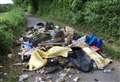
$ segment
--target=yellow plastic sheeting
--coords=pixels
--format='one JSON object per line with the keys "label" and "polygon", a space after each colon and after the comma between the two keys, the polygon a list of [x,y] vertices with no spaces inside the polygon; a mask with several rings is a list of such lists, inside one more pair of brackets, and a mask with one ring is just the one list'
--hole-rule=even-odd
{"label": "yellow plastic sheeting", "polygon": [[32,54],[30,60],[28,64],[29,66],[29,70],[35,70],[44,66],[44,64],[45,66],[47,62],[47,58],[53,58],[58,56],[67,57],[68,57],[68,52],[73,50],[70,49],[72,48],[63,47],[55,46],[53,47],[46,52],[45,52],[41,50],[35,50]]}
{"label": "yellow plastic sheeting", "polygon": [[73,50],[70,49],[72,48],[64,47],[55,46],[53,47],[47,51],[47,58],[51,58],[59,56],[66,57],[68,57],[68,52]]}
{"label": "yellow plastic sheeting", "polygon": [[32,54],[28,64],[29,66],[29,70],[35,70],[42,67],[47,63],[47,59],[44,59],[43,56],[46,55],[46,52],[45,52],[41,50],[35,50]]}
{"label": "yellow plastic sheeting", "polygon": [[98,69],[102,69],[109,64],[112,60],[107,58],[105,58],[96,52],[92,50],[92,49],[88,47],[84,47],[83,49],[90,58],[94,60],[98,68]]}

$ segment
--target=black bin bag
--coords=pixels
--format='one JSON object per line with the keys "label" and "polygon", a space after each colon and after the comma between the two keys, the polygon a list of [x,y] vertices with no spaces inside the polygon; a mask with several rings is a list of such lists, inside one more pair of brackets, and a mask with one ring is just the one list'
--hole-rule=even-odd
{"label": "black bin bag", "polygon": [[90,59],[90,57],[86,55],[86,54],[81,48],[77,47],[74,47],[72,48],[73,52],[71,56],[70,54],[70,62],[79,70],[83,72],[89,72],[93,70],[93,65],[94,61]]}

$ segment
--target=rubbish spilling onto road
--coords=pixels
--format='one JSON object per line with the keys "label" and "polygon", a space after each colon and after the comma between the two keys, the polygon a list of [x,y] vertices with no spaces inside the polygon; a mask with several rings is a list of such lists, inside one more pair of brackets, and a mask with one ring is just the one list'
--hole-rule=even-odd
{"label": "rubbish spilling onto road", "polygon": [[[102,51],[103,40],[99,38],[94,34],[90,33],[86,33],[82,35],[78,35],[81,34],[75,30],[71,27],[67,26],[63,27],[63,28],[51,22],[44,23],[40,22],[39,23],[28,29],[27,28],[26,34],[25,34],[16,42],[19,44],[21,44],[21,48],[19,53],[22,63],[27,62],[27,66],[29,71],[37,70],[43,67],[47,68],[48,67],[50,66],[56,69],[52,70],[53,71],[54,71],[59,68],[64,68],[73,66],[74,67],[81,71],[85,72],[89,72],[93,70],[94,69],[104,69],[108,64],[112,62],[112,60],[102,55],[105,55]],[[77,78],[73,79],[76,81],[79,79]],[[59,66],[56,68],[54,67]]]}
{"label": "rubbish spilling onto road", "polygon": [[28,74],[24,74],[20,76],[19,77],[19,82],[22,82],[28,78],[30,76]]}

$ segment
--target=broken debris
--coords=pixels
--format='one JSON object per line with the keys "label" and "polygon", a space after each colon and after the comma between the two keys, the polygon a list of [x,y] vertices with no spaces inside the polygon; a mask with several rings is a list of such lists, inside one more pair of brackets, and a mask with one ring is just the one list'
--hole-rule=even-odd
{"label": "broken debris", "polygon": [[[21,45],[20,54],[22,62],[26,62],[29,64],[26,66],[30,66],[27,68],[32,71],[43,67],[47,68],[49,66],[55,68],[55,66],[59,66],[57,67],[63,69],[67,67],[69,68],[69,64],[70,65],[76,68],[81,71],[85,72],[89,72],[93,70],[95,68],[100,69],[104,69],[112,60],[108,58],[103,57],[101,54],[103,54],[102,51],[102,47],[103,43],[102,39],[101,39],[96,36],[92,34],[85,34],[81,36],[78,35],[77,31],[76,31],[72,28],[68,26],[66,26],[62,28],[60,26],[53,24],[55,23],[48,22],[45,24],[44,22],[44,24],[40,22],[41,23],[38,23],[32,28],[26,31],[26,33],[23,37],[18,40]],[[60,76],[56,81],[56,82],[60,82],[66,80],[64,79],[67,75],[67,73],[62,73],[58,76]],[[21,75],[19,80],[22,81],[30,76],[27,75]],[[36,77],[36,82],[46,82],[41,78],[43,77]],[[72,80],[76,82],[79,80],[79,77],[76,77]],[[111,70],[104,70],[104,72],[111,72]],[[46,71],[42,71],[38,73],[42,73]],[[52,82],[52,80],[50,80],[47,82]],[[8,56],[11,58],[11,55]],[[49,64],[49,60],[51,60],[50,62]],[[20,64],[16,64],[14,65],[18,65]],[[69,74],[69,78],[71,77]],[[64,60],[61,60],[62,59]]]}
{"label": "broken debris", "polygon": [[19,82],[23,82],[24,80],[28,79],[29,75],[27,74],[22,74],[24,75],[20,75],[19,78]]}

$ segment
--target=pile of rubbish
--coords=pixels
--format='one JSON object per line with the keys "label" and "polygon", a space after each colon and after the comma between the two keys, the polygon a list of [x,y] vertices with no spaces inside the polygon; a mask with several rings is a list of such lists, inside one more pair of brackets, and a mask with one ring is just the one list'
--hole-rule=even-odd
{"label": "pile of rubbish", "polygon": [[[17,42],[17,43],[21,45],[21,48],[19,53],[21,61],[27,63],[26,68],[30,71],[37,70],[43,67],[49,67],[49,66],[53,67],[57,65],[60,68],[70,67],[74,67],[79,70],[85,72],[89,72],[95,69],[103,69],[109,64],[113,61],[112,60],[108,58],[106,58],[104,54],[102,49],[103,41],[102,39],[98,38],[95,34],[91,33],[86,33],[82,34],[82,35],[74,29],[73,28],[68,26],[62,27],[58,26],[51,22],[48,22],[44,23],[40,22],[36,24],[35,23],[34,27],[30,27],[26,29],[26,34],[23,35]],[[56,70],[51,70],[54,71]],[[51,74],[51,71],[50,72]]]}

